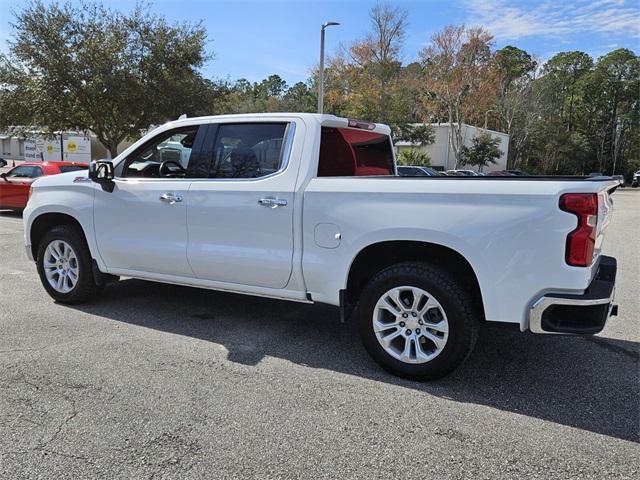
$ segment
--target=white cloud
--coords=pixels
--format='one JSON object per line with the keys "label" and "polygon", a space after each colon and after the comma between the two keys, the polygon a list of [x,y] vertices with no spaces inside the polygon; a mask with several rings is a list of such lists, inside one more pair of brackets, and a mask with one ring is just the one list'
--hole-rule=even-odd
{"label": "white cloud", "polygon": [[498,39],[516,39],[532,36],[549,36],[561,38],[572,33],[605,33],[619,36],[634,37],[640,36],[640,10],[634,0],[629,4],[623,0],[595,0],[591,1],[579,0],[568,2],[547,2],[536,5],[521,6],[502,0],[465,0],[469,13],[469,23],[483,25]]}

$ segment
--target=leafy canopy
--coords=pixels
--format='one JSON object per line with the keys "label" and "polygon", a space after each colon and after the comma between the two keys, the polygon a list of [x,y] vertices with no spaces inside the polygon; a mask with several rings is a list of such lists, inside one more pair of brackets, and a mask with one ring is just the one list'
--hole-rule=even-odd
{"label": "leafy canopy", "polygon": [[211,92],[210,85],[197,71],[209,57],[205,51],[206,32],[201,24],[171,24],[138,5],[129,13],[121,13],[97,3],[83,3],[78,7],[68,3],[46,3],[36,0],[18,12],[12,25],[14,33],[9,52],[0,56],[0,127],[18,123],[35,127],[46,127],[52,131],[70,129],[92,130],[114,156],[118,144],[127,138],[137,136],[141,130],[184,113],[197,114]]}

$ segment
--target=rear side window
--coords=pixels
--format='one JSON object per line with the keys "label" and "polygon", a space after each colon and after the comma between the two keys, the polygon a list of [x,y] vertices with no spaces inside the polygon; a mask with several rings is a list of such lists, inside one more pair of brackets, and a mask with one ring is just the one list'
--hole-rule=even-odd
{"label": "rear side window", "polygon": [[318,173],[318,177],[348,176],[393,175],[393,156],[391,142],[387,135],[355,129],[326,127],[322,127]]}
{"label": "rear side window", "polygon": [[83,166],[72,166],[66,165],[68,166],[60,166],[59,169],[61,173],[71,172],[81,170],[85,170],[89,167]]}
{"label": "rear side window", "polygon": [[257,178],[272,174],[280,170],[283,159],[283,144],[288,123],[243,123],[239,124],[219,124],[213,151],[213,157],[209,170],[209,178],[228,178],[232,179]]}

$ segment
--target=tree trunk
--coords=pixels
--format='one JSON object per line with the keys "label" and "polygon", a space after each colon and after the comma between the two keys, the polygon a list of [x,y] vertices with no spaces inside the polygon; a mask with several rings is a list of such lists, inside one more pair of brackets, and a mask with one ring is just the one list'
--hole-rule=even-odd
{"label": "tree trunk", "polygon": [[115,158],[118,154],[117,145],[113,145],[109,147],[109,151],[110,157],[111,159]]}
{"label": "tree trunk", "polygon": [[117,149],[118,143],[119,142],[113,141],[108,140],[106,141],[101,141],[101,142],[105,148],[106,148],[109,153],[109,158],[112,159],[116,157],[118,153]]}

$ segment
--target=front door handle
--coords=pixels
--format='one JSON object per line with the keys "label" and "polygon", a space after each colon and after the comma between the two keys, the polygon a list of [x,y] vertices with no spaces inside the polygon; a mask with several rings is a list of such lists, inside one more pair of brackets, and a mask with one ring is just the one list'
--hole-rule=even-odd
{"label": "front door handle", "polygon": [[257,201],[260,205],[272,208],[276,208],[285,206],[288,204],[287,200],[283,199],[279,199],[271,197],[265,197],[267,198],[262,198]]}
{"label": "front door handle", "polygon": [[165,193],[159,197],[160,200],[169,204],[172,205],[178,202],[182,202],[183,198],[182,196],[171,193]]}

